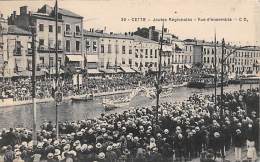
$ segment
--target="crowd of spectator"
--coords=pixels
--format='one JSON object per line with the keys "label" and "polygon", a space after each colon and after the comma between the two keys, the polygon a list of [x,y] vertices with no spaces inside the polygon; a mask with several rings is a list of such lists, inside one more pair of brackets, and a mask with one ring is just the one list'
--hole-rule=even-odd
{"label": "crowd of spectator", "polygon": [[[109,77],[90,77],[92,78],[83,77],[83,81],[79,86],[74,82],[72,78],[61,78],[62,93],[64,97],[86,94],[87,93],[92,93],[108,92],[122,90],[132,89],[141,86],[149,87],[153,87],[156,81],[157,74],[148,75],[144,75],[135,73],[136,74],[124,74],[116,75]],[[13,98],[14,101],[18,101],[29,100],[31,99],[32,86],[31,79],[27,77],[28,78],[20,78],[5,80],[0,83],[0,99],[9,98]],[[55,78],[48,78],[45,77],[41,78],[37,78],[36,85],[36,97],[39,99],[49,98],[52,97],[53,89],[55,86],[54,82]],[[184,83],[182,82],[187,82],[189,78],[180,74],[163,73],[162,78],[162,85],[176,85]]]}
{"label": "crowd of spectator", "polygon": [[52,122],[44,122],[37,134],[37,145],[33,145],[32,140],[32,131],[24,128],[10,128],[10,130],[5,129],[1,131],[0,140],[0,144],[4,158],[4,162],[103,162],[157,162],[190,161],[195,158],[200,158],[202,162],[222,162],[228,151],[234,149],[235,158],[230,161],[242,161],[242,148],[246,148],[246,155],[247,159],[252,161],[256,160],[256,153],[259,142],[259,89],[253,89],[252,90],[240,91],[225,93],[223,97],[224,102],[221,104],[218,97],[216,106],[214,103],[214,97],[195,94],[190,97],[187,101],[180,103],[161,103],[158,111],[153,107],[144,107],[131,109],[122,113],[104,114],[97,118],[78,121],[67,121],[59,124],[59,129],[60,135],[57,140],[55,126]]}

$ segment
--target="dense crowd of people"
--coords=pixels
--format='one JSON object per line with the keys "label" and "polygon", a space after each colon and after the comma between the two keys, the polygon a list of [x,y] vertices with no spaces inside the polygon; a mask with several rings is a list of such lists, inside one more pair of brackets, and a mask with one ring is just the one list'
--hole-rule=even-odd
{"label": "dense crowd of people", "polygon": [[[148,75],[144,75],[136,73],[134,74],[117,74],[113,76],[109,77],[99,77],[83,78],[84,80],[79,86],[73,82],[73,78],[61,78],[62,83],[62,92],[64,97],[71,96],[80,95],[93,92],[95,93],[116,91],[121,90],[132,89],[140,86],[153,87],[156,80],[157,74]],[[31,85],[31,79],[27,77],[28,78],[18,78],[11,80],[7,80],[0,83],[0,99],[9,98],[13,98],[14,101],[22,101],[31,99],[32,86]],[[50,78],[45,77],[41,78],[37,78],[36,85],[36,97],[39,99],[49,98],[52,97],[53,89],[55,85],[54,82],[55,78]],[[163,73],[162,85],[167,85],[172,84],[176,85],[181,84],[188,81],[187,77],[180,74]]]}
{"label": "dense crowd of people", "polygon": [[32,131],[24,128],[17,128],[8,130],[4,129],[1,133],[0,144],[4,159],[4,162],[72,162],[158,162],[189,161],[195,158],[200,158],[202,162],[221,162],[225,157],[228,151],[235,148],[235,161],[242,161],[242,148],[246,147],[247,151],[246,156],[248,160],[254,161],[256,157],[257,146],[259,145],[259,89],[253,89],[251,90],[225,93],[223,97],[224,102],[221,104],[218,97],[216,106],[214,103],[214,96],[201,96],[197,94],[192,95],[187,101],[180,103],[161,103],[158,111],[153,107],[148,107],[134,108],[119,114],[117,113],[107,115],[103,114],[98,118],[78,121],[67,121],[59,124],[60,137],[56,140],[56,134],[55,125],[51,122],[44,122],[37,134],[37,145],[33,145],[32,140]]}

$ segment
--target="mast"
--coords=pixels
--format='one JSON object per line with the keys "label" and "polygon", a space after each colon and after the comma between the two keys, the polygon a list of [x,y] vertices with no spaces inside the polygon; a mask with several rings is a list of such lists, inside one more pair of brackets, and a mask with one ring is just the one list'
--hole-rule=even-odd
{"label": "mast", "polygon": [[32,83],[32,93],[33,109],[33,135],[32,140],[33,138],[33,144],[34,146],[37,145],[37,141],[36,128],[36,109],[37,111],[36,106],[36,57],[35,46],[36,48],[35,41],[35,24],[32,17],[32,15],[30,12],[30,26],[32,34],[32,79],[31,77]]}
{"label": "mast", "polygon": [[216,60],[216,55],[217,51],[216,46],[216,30],[215,28],[214,41],[214,70],[215,74],[214,81],[215,86],[214,89],[215,87],[214,92],[214,101],[215,107],[216,109],[216,105],[217,91],[217,75]]}
{"label": "mast", "polygon": [[164,28],[164,22],[163,20],[162,29],[162,35],[160,40],[160,44],[159,59],[159,66],[157,79],[157,83],[156,90],[157,90],[156,97],[156,121],[158,125],[158,119],[159,103],[159,98],[161,91],[160,83],[161,75],[161,65],[162,49],[163,44]]}
{"label": "mast", "polygon": [[[59,84],[59,78],[58,63],[58,4],[57,0],[56,0],[55,7],[55,29],[56,27],[55,32],[55,61],[56,61],[55,65],[56,69],[56,75],[55,79],[56,85],[55,83],[56,87],[56,93],[58,92]],[[59,133],[58,118],[58,102],[56,99],[56,137],[58,140]]]}

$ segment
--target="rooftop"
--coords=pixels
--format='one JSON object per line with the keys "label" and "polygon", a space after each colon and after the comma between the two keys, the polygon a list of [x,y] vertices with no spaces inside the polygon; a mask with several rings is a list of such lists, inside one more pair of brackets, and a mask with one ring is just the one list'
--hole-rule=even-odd
{"label": "rooftop", "polygon": [[9,25],[8,28],[8,32],[4,34],[9,34],[24,35],[29,35],[27,36],[31,35],[31,33],[14,25]]}
{"label": "rooftop", "polygon": [[[60,8],[59,7],[58,12],[59,14],[67,16],[79,18],[83,18],[83,17],[73,12],[66,9]],[[54,11],[54,7],[52,7],[50,6],[46,4],[44,5],[39,9],[38,9],[37,13],[44,13],[48,15],[51,15]]]}

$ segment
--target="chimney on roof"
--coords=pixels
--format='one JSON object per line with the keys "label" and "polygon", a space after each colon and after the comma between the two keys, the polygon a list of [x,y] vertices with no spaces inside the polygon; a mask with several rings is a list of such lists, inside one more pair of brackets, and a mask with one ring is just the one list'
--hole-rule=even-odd
{"label": "chimney on roof", "polygon": [[125,32],[125,36],[127,36],[127,32]]}
{"label": "chimney on roof", "polygon": [[154,30],[155,30],[155,26],[150,26],[149,29]]}
{"label": "chimney on roof", "polygon": [[16,17],[16,11],[13,11],[13,16],[15,20]]}
{"label": "chimney on roof", "polygon": [[20,7],[20,15],[26,15],[27,13],[28,6],[24,6]]}

